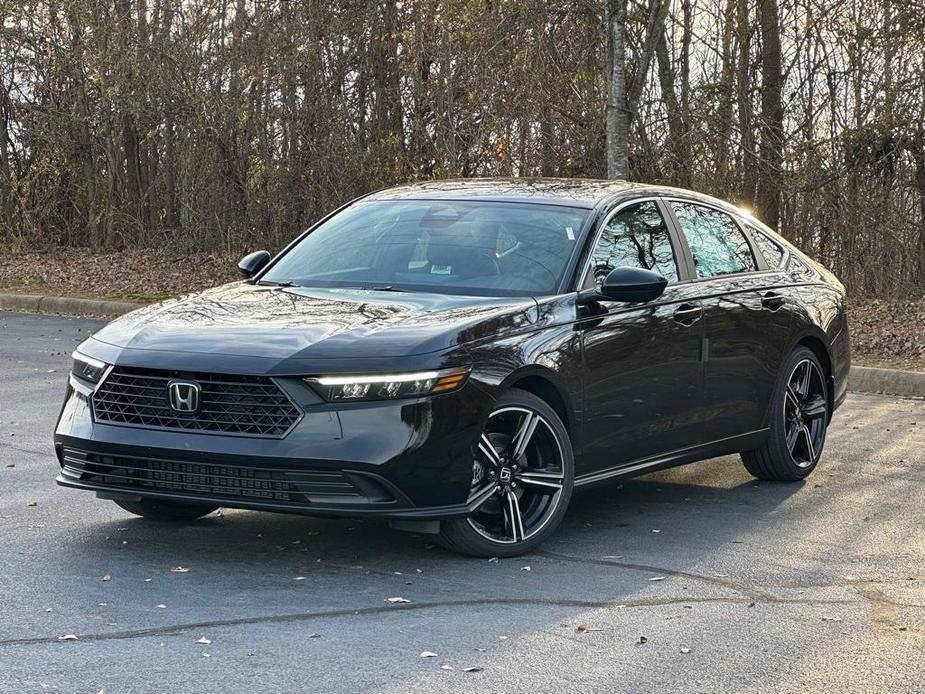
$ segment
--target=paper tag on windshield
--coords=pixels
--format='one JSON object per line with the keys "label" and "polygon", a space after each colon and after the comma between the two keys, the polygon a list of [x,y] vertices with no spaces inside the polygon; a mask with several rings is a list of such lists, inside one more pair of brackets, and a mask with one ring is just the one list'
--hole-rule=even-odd
{"label": "paper tag on windshield", "polygon": [[567,236],[569,241],[575,241],[575,237],[573,229],[570,225],[566,229]]}
{"label": "paper tag on windshield", "polygon": [[448,275],[452,273],[452,266],[446,265],[432,265],[430,270],[431,274],[443,274]]}

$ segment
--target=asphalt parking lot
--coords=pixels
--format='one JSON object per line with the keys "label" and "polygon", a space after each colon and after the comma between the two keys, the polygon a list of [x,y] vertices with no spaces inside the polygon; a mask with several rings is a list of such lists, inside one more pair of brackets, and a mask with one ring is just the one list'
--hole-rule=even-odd
{"label": "asphalt parking lot", "polygon": [[216,692],[243,691],[358,692],[808,692],[925,691],[925,401],[853,394],[832,423],[823,463],[804,484],[758,483],[730,456],[579,494],[560,532],[538,553],[508,561],[463,559],[434,546],[429,538],[390,531],[382,521],[339,521],[231,510],[179,528],[150,524],[86,493],[56,487],[51,435],[74,345],[102,323],[97,321],[0,313],[0,652],[0,692]]}

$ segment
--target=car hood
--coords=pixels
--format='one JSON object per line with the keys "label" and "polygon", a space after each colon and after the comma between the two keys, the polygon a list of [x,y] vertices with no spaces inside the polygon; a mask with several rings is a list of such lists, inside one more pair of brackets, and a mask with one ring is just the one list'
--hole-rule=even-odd
{"label": "car hood", "polygon": [[123,349],[275,358],[298,358],[403,357],[440,351],[484,337],[499,336],[525,328],[536,321],[536,301],[531,298],[493,298],[361,290],[260,287],[238,282],[136,310],[105,326],[93,339]]}

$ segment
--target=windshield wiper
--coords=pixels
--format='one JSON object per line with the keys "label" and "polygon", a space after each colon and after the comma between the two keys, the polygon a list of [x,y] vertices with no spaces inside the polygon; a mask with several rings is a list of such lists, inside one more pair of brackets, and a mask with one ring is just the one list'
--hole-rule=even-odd
{"label": "windshield wiper", "polygon": [[257,282],[257,286],[271,286],[280,288],[291,287],[295,287],[299,285],[292,281],[284,281],[280,282],[272,281],[266,281],[262,280]]}

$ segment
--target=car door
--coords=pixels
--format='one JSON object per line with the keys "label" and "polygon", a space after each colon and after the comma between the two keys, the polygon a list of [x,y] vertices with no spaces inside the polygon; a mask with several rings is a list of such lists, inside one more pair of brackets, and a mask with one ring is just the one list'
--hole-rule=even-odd
{"label": "car door", "polygon": [[666,202],[693,264],[691,286],[697,289],[693,295],[700,303],[704,312],[703,327],[705,336],[703,402],[710,415],[704,422],[704,431],[710,441],[732,437],[762,428],[780,367],[789,350],[792,337],[792,320],[780,273],[772,270],[732,215],[720,209],[694,201],[672,199]]}
{"label": "car door", "polygon": [[641,305],[602,301],[585,306],[576,327],[580,331],[584,365],[584,415],[581,453],[590,469],[614,468],[694,445],[702,439],[698,423],[701,400],[700,342],[704,331],[700,302],[690,298],[690,287],[682,283],[687,265],[680,259],[678,239],[666,221],[663,205],[654,199],[627,202],[610,213],[594,242],[581,286],[587,288],[599,287],[605,276],[618,266],[641,267],[657,271],[670,281],[661,298]]}

